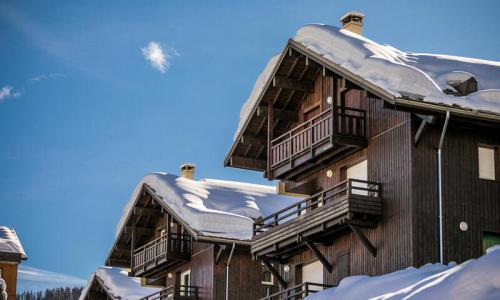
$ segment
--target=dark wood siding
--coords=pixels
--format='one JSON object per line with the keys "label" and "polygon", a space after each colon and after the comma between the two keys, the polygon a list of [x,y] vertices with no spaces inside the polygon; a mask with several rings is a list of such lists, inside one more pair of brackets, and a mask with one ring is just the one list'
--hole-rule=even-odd
{"label": "dark wood siding", "polygon": [[[482,237],[484,231],[500,232],[500,182],[478,179],[478,146],[482,144],[500,146],[500,137],[498,130],[481,128],[473,125],[453,122],[453,115],[445,137],[442,151],[443,169],[443,205],[444,227],[444,258],[446,262],[451,261],[461,262],[482,255]],[[439,261],[438,189],[437,148],[443,123],[439,122],[424,132],[419,143],[413,150],[413,194],[414,226],[414,252],[416,265]],[[460,221],[465,221],[469,228],[466,232],[460,231],[459,226]],[[419,124],[416,119],[413,123],[413,132],[417,130]]]}
{"label": "dark wood siding", "polygon": [[[336,238],[331,245],[321,245],[319,249],[334,266],[332,274],[324,270],[325,284],[335,284],[347,274],[354,275],[364,274],[371,275],[378,275],[398,270],[413,265],[412,246],[412,214],[411,205],[412,183],[411,178],[412,131],[410,114],[385,108],[382,100],[374,98],[367,98],[359,104],[367,113],[369,142],[368,147],[330,165],[322,167],[306,178],[299,182],[288,182],[286,187],[299,187],[308,182],[316,182],[317,187],[328,188],[342,180],[343,168],[350,166],[364,159],[368,159],[368,180],[380,182],[382,190],[383,214],[377,228],[361,230],[377,249],[377,258],[372,257],[370,253],[352,233],[348,232],[341,236]],[[295,273],[299,266],[315,260],[311,252],[307,250],[296,255],[289,260],[290,272],[282,274],[287,282],[292,283],[296,281]],[[349,98],[354,104],[357,97],[362,97],[362,92],[354,90]],[[329,179],[326,175],[327,170],[333,170],[333,177]]]}
{"label": "dark wood siding", "polygon": [[[262,285],[263,275],[261,263],[262,262],[253,260],[250,254],[250,249],[244,249],[236,249],[230,264],[229,277],[229,299],[233,299],[254,300],[266,295],[267,292],[272,293],[278,290],[277,286]],[[226,263],[229,256],[230,248],[229,246],[221,258],[219,264],[215,265],[215,287],[214,289],[215,299],[225,299],[226,269]]]}

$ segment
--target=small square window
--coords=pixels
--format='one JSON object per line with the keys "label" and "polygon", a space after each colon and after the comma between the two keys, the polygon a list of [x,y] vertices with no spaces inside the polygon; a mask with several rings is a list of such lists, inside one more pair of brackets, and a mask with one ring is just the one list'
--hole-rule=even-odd
{"label": "small square window", "polygon": [[497,179],[495,177],[495,150],[494,148],[482,147],[478,147],[478,152],[479,174],[479,178],[484,179],[493,180]]}
{"label": "small square window", "polygon": [[271,271],[262,263],[262,271],[263,275],[262,279],[261,284],[268,285],[274,285],[274,277]]}

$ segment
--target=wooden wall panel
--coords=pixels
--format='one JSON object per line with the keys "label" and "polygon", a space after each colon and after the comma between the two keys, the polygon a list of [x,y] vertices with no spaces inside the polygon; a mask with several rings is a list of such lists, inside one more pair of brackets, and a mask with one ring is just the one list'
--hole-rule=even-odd
{"label": "wooden wall panel", "polygon": [[[482,236],[484,231],[500,232],[500,182],[478,179],[478,155],[477,148],[480,144],[495,145],[500,145],[500,136],[497,131],[484,129],[454,122],[452,117],[444,142],[442,153],[443,167],[443,205],[444,227],[444,257],[446,262],[455,261],[459,263],[482,254]],[[437,148],[443,123],[438,121],[434,126],[430,127],[424,132],[418,145],[413,149],[413,182],[414,234],[415,238],[414,251],[417,265],[439,261],[439,246]],[[469,226],[469,230],[463,233],[459,228],[460,221],[465,221]],[[419,124],[416,119],[413,123],[413,132],[417,130]]]}
{"label": "wooden wall panel", "polygon": [[[412,130],[409,114],[383,108],[382,100],[371,98],[361,103],[367,113],[368,124],[373,127],[368,131],[370,135],[368,147],[328,166],[319,168],[316,172],[304,180],[317,180],[323,188],[327,188],[341,181],[341,168],[350,166],[364,159],[368,158],[368,179],[382,183],[383,215],[376,229],[361,229],[367,237],[377,249],[378,253],[376,259],[372,256],[357,238],[349,231],[334,240],[333,244],[320,246],[320,250],[334,266],[333,272],[329,273],[324,269],[325,284],[337,284],[340,276],[345,276],[346,270],[352,275],[378,275],[402,269],[413,265],[412,244],[411,176]],[[310,251],[306,250],[291,258],[289,262],[291,266],[289,273],[282,273],[286,280],[291,283],[295,282],[297,266],[310,262],[315,259]],[[348,253],[350,262],[347,269],[344,262],[337,269],[337,261]],[[325,175],[328,169],[333,170],[333,177],[329,178]],[[355,92],[352,99],[361,95]]]}
{"label": "wooden wall panel", "polygon": [[[276,286],[270,286],[261,284],[263,277],[261,262],[253,260],[250,254],[250,249],[236,249],[230,264],[229,279],[229,299],[254,300],[266,295],[267,292],[272,293],[276,292],[279,288]],[[226,269],[226,263],[229,256],[230,249],[228,248],[224,253],[218,265],[215,265],[215,287],[214,291],[215,295],[215,299],[225,299]]]}
{"label": "wooden wall panel", "polygon": [[0,262],[0,267],[2,270],[2,278],[5,280],[7,287],[8,300],[16,300],[17,275],[17,273],[18,265],[14,263]]}

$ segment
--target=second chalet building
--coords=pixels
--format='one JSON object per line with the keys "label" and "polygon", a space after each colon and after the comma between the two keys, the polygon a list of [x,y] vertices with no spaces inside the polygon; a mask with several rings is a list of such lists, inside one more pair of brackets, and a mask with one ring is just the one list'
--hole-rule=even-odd
{"label": "second chalet building", "polygon": [[261,171],[269,180],[278,180],[281,192],[303,194],[305,198],[255,221],[251,251],[253,256],[271,267],[283,292],[279,297],[292,293],[296,284],[311,282],[335,285],[344,277],[357,274],[378,275],[429,262],[463,261],[480,256],[488,245],[500,242],[500,63],[460,57],[404,52],[387,45],[382,45],[362,36],[363,14],[350,12],[340,19],[345,29],[324,25],[307,25],[300,29],[295,37],[289,40],[281,53],[270,60],[241,111],[240,124],[225,162],[226,166]]}
{"label": "second chalet building", "polygon": [[[168,299],[255,299],[276,292],[278,288],[272,274],[260,261],[253,260],[250,251],[254,220],[262,217],[296,202],[299,198],[277,194],[274,187],[243,183],[210,179],[194,180],[195,165],[185,163],[181,168],[181,176],[163,173],[153,173],[145,176],[134,191],[117,228],[117,236],[106,262],[107,266],[125,268],[129,270],[129,276],[142,278],[142,286],[161,287],[158,291],[141,299],[145,300]],[[98,292],[100,287],[96,285],[93,291]]]}

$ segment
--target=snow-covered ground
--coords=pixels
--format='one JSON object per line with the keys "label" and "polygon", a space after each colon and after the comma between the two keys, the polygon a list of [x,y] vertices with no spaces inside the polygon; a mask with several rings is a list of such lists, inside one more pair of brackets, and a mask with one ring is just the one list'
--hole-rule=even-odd
{"label": "snow-covered ground", "polygon": [[85,288],[82,292],[80,299],[83,300],[93,280],[97,277],[102,281],[107,292],[115,298],[113,299],[136,300],[155,293],[161,290],[160,288],[145,287],[141,287],[140,282],[140,278],[133,277],[129,277],[127,271],[117,268],[103,266],[98,268],[95,273],[92,273]]}
{"label": "snow-covered ground", "polygon": [[500,244],[488,249],[487,253],[480,258],[467,261],[459,265],[452,263],[448,265],[434,264],[428,264],[418,268],[410,268],[380,276],[371,277],[367,276],[353,276],[343,279],[338,286],[315,294],[305,299],[309,300],[343,299],[358,300],[370,299],[375,300],[401,300],[405,299],[418,300],[445,300],[449,299],[458,300],[487,300],[500,299]]}

